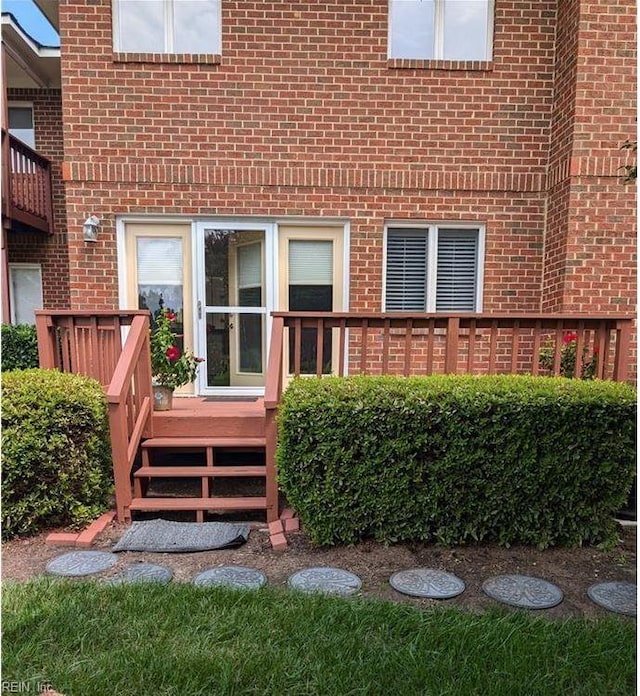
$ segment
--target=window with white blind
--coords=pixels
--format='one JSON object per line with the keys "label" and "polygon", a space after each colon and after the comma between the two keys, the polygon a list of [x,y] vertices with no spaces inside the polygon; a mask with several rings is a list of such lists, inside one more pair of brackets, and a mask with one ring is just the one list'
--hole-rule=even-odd
{"label": "window with white blind", "polygon": [[153,316],[162,308],[175,312],[181,319],[184,308],[183,247],[182,239],[178,237],[140,237],[136,239],[136,255],[138,304],[139,308],[150,310]]}
{"label": "window with white blind", "polygon": [[9,267],[11,318],[12,324],[35,324],[35,310],[43,308],[42,272],[40,264],[12,263]]}
{"label": "window with white blind", "polygon": [[207,54],[219,54],[221,41],[221,0],[113,0],[113,25],[114,47],[116,51],[139,53]]}
{"label": "window with white blind", "polygon": [[481,279],[483,231],[481,227],[460,227],[431,225],[423,227],[388,227],[386,235],[385,303],[385,312],[481,312]]}
{"label": "window with white blind", "polygon": [[472,61],[491,60],[492,49],[493,0],[389,0],[389,58],[424,59],[438,59]]}

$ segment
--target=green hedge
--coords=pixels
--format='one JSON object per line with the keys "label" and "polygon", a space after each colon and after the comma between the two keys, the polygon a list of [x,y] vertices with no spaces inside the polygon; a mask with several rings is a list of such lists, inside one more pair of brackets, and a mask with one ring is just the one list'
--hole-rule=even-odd
{"label": "green hedge", "polygon": [[39,363],[37,345],[36,330],[35,326],[24,324],[14,325],[2,324],[0,337],[2,346],[1,355],[1,372],[12,370],[34,368],[38,367]]}
{"label": "green hedge", "polygon": [[47,370],[31,370],[7,372],[2,375],[2,539],[33,533],[43,528],[66,525],[78,527],[94,519],[107,508],[112,490],[112,472],[109,433],[103,389],[98,382],[84,377]]}
{"label": "green hedge", "polygon": [[616,532],[612,516],[626,499],[635,469],[636,393],[634,387],[620,383],[520,376],[437,376],[420,378],[366,377],[294,380],[285,393],[279,415],[278,467],[280,487],[316,544],[352,543],[369,536],[383,542],[415,540],[435,541],[448,545],[491,539],[503,545],[522,543],[546,546],[611,542]]}

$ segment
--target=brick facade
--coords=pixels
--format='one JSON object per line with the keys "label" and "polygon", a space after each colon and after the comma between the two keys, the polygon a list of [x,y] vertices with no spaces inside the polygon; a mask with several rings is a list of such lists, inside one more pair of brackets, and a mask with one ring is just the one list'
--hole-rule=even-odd
{"label": "brick facade", "polygon": [[[183,57],[113,53],[111,0],[60,0],[66,212],[71,308],[117,307],[116,215],[233,216],[341,218],[350,220],[350,310],[382,310],[384,220],[472,221],[486,224],[484,312],[534,311],[629,312],[635,295],[635,187],[622,185],[618,168],[629,156],[617,148],[635,133],[635,4],[630,0],[496,0],[492,61],[472,63],[387,60],[387,0],[345,0],[330,2],[222,1],[222,55]],[[100,242],[89,246],[82,241],[82,222],[90,212],[102,217]]]}
{"label": "brick facade", "polygon": [[52,185],[54,228],[53,236],[37,232],[16,232],[7,235],[9,263],[39,263],[42,267],[43,296],[44,306],[51,309],[63,309],[69,307],[69,274],[65,190],[61,174],[61,169],[64,158],[64,147],[62,133],[62,99],[60,90],[20,89],[9,89],[7,94],[9,102],[21,102],[33,104],[34,127],[36,150],[52,162]]}

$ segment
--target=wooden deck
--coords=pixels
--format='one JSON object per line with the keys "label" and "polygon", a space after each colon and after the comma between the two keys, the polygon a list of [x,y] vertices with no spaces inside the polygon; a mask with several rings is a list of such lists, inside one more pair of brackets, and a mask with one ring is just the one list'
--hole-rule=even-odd
{"label": "wooden deck", "polygon": [[[97,378],[105,388],[108,407],[118,520],[127,521],[135,511],[192,511],[201,522],[207,513],[263,510],[269,523],[279,520],[276,462],[277,432],[276,418],[282,392],[291,374],[376,374],[421,375],[452,373],[481,374],[560,374],[565,338],[572,333],[577,356],[573,376],[581,377],[585,359],[595,363],[595,377],[623,381],[627,379],[634,317],[630,316],[382,314],[321,313],[273,313],[264,398],[252,401],[210,397],[174,398],[172,411],[153,412],[148,311],[58,311],[36,311],[40,366]],[[183,497],[151,494],[159,478],[187,482],[193,492]],[[550,345],[552,365],[540,365],[540,350]],[[326,333],[332,337],[331,355],[323,355]],[[240,493],[243,483],[254,480],[259,484],[247,493]],[[303,348],[302,337],[310,331],[315,340]],[[237,491],[225,484],[236,481]]]}

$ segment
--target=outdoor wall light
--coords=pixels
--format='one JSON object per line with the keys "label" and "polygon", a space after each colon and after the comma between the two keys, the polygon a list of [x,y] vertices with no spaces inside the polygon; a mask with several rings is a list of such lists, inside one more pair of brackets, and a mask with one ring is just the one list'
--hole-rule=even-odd
{"label": "outdoor wall light", "polygon": [[99,218],[94,215],[90,215],[85,221],[83,226],[84,240],[86,242],[97,242],[98,229],[100,221]]}

